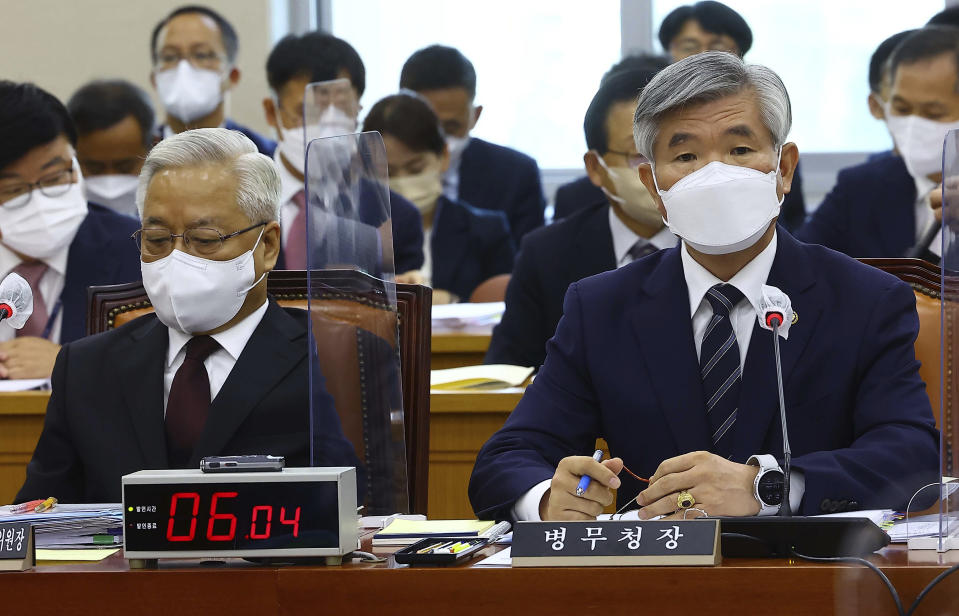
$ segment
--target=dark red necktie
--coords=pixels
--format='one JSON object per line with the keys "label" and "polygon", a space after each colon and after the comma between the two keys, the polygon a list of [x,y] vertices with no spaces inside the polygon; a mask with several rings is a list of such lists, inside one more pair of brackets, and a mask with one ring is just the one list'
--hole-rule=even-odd
{"label": "dark red necktie", "polygon": [[307,270],[307,245],[306,224],[306,204],[305,191],[301,190],[291,198],[298,206],[297,213],[291,223],[285,248],[285,261],[287,269],[294,270]]}
{"label": "dark red necktie", "polygon": [[203,361],[221,346],[211,336],[196,336],[187,341],[185,359],[175,374],[168,397],[165,422],[169,467],[174,468],[181,468],[186,466],[192,456],[195,445],[205,425],[211,402],[209,377]]}

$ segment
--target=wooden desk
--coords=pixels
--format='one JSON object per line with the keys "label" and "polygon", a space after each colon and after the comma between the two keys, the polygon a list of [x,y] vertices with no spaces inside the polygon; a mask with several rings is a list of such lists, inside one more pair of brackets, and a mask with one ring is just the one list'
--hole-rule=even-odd
{"label": "wooden desk", "polygon": [[[41,567],[29,572],[0,574],[0,595],[5,613],[18,614],[35,611],[38,600],[59,614],[138,615],[165,614],[216,616],[244,614],[293,616],[306,613],[395,614],[420,616],[433,613],[554,615],[558,614],[625,613],[733,615],[775,613],[787,616],[861,615],[882,616],[895,614],[891,597],[875,573],[859,565],[810,563],[801,561],[761,559],[727,559],[718,567],[608,568],[480,568],[469,566],[449,568],[400,568],[390,559],[381,565],[353,564],[337,567],[302,567],[270,568],[234,563],[216,568],[181,562],[178,569],[169,564],[158,570],[130,570],[119,554],[99,564]],[[869,558],[893,581],[907,609],[923,587],[947,567],[959,561],[959,554],[911,553],[895,545]],[[940,583],[925,599],[918,615],[955,614],[959,592],[958,572]]]}
{"label": "wooden desk", "polygon": [[17,490],[22,486],[25,476],[26,467],[31,457],[42,429],[49,392],[45,391],[28,391],[0,394],[0,504],[12,502]]}
{"label": "wooden desk", "polygon": [[492,326],[486,328],[455,330],[448,330],[434,329],[431,338],[432,347],[431,354],[431,370],[441,369],[482,364],[486,352],[490,343]]}

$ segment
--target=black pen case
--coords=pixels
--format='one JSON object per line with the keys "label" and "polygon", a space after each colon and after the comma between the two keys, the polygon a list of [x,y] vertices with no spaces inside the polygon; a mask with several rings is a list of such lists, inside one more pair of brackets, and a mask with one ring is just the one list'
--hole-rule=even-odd
{"label": "black pen case", "polygon": [[[434,537],[423,539],[394,553],[394,558],[397,563],[412,565],[427,565],[442,566],[465,562],[490,544],[486,538],[472,537]],[[468,543],[469,547],[455,554],[439,553],[428,553],[418,554],[420,550],[436,544],[447,542],[459,542]]]}

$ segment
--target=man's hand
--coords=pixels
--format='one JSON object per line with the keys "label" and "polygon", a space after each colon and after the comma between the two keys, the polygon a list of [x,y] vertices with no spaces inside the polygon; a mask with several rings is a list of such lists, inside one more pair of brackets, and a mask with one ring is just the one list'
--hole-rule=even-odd
{"label": "man's hand", "polygon": [[940,182],[929,194],[929,202],[930,206],[933,210],[936,220],[940,222],[942,221],[942,185]]}
{"label": "man's hand", "polygon": [[395,280],[396,283],[405,284],[424,284],[424,278],[419,270],[412,270],[396,275]]}
{"label": "man's hand", "polygon": [[709,516],[749,516],[758,514],[760,506],[754,495],[754,481],[759,469],[755,466],[739,464],[705,451],[698,451],[671,458],[661,463],[656,472],[650,479],[650,486],[638,495],[637,502],[643,507],[639,514],[641,519],[648,519],[660,515],[668,515],[677,510],[679,493],[686,489],[696,500],[694,507],[706,511]]}
{"label": "man's hand", "polygon": [[50,378],[60,346],[42,338],[27,336],[0,343],[0,379],[17,379]]}
{"label": "man's hand", "polygon": [[[613,500],[612,489],[618,489],[622,482],[617,476],[623,467],[623,461],[617,457],[597,463],[591,456],[570,456],[561,460],[551,481],[550,487],[541,499],[540,506],[540,516],[542,520],[594,520]],[[583,496],[576,496],[576,489],[580,480],[585,474],[591,477],[589,488]]]}

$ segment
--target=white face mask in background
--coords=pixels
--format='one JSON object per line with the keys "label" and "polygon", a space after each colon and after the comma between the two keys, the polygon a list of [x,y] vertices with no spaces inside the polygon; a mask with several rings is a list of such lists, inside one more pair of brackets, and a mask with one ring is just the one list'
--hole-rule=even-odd
{"label": "white face mask in background", "polygon": [[138,185],[138,175],[97,175],[85,179],[85,191],[88,200],[111,209],[119,213],[131,216],[137,216],[135,201],[135,195]]}
{"label": "white face mask in background", "polygon": [[223,74],[212,70],[196,68],[185,59],[180,61],[176,67],[154,73],[159,97],[165,108],[169,113],[184,123],[188,123],[212,113],[223,100],[222,86]]}
{"label": "white face mask in background", "polygon": [[39,189],[34,189],[27,204],[18,208],[0,207],[0,231],[2,243],[18,253],[37,259],[48,259],[71,243],[88,212],[87,201],[84,191],[84,182],[76,160],[74,160],[73,167],[78,179],[64,194],[54,197],[43,195]]}
{"label": "white face mask in background", "polygon": [[764,173],[748,167],[736,166],[714,161],[680,179],[667,191],[660,190],[653,170],[654,183],[666,209],[668,220],[664,221],[674,233],[699,252],[707,254],[727,254],[743,250],[755,244],[768,228],[768,224],[779,214],[782,201],[777,195],[777,181],[781,148],[776,166],[771,172]]}
{"label": "white face mask in background", "polygon": [[459,160],[470,141],[470,137],[468,135],[464,137],[446,136],[445,139],[449,152],[451,164],[455,164]]}
{"label": "white face mask in background", "polygon": [[149,263],[141,260],[141,271],[144,287],[160,321],[167,326],[188,334],[213,330],[234,318],[244,303],[247,293],[266,276],[266,271],[255,282],[255,268],[253,253],[263,234],[262,228],[254,247],[234,259],[223,261],[207,259],[174,249],[170,255]]}
{"label": "white face mask in background", "polygon": [[927,192],[935,185],[927,176],[942,173],[942,164],[943,142],[948,131],[959,128],[959,122],[942,122],[930,120],[916,115],[900,116],[892,115],[892,109],[887,105],[885,109],[885,119],[887,127],[910,174],[916,181],[920,194]]}
{"label": "white face mask in background", "polygon": [[356,132],[357,126],[357,119],[349,115],[339,108],[334,105],[330,105],[321,113],[320,117],[315,124],[311,123],[307,131],[309,140],[321,138],[352,134]]}
{"label": "white face mask in background", "polygon": [[614,186],[615,195],[602,186],[601,189],[608,198],[619,205],[629,217],[641,224],[660,229],[663,225],[662,218],[655,201],[641,181],[637,170],[627,166],[609,166],[600,155],[596,154],[598,162],[606,171]]}
{"label": "white face mask in background", "polygon": [[442,175],[438,167],[425,170],[418,174],[394,178],[390,178],[389,183],[391,189],[404,197],[411,202],[424,214],[432,212],[438,199],[442,194]]}

